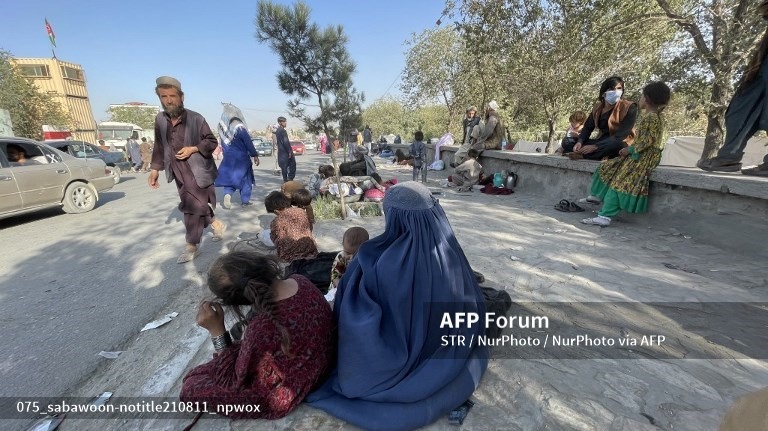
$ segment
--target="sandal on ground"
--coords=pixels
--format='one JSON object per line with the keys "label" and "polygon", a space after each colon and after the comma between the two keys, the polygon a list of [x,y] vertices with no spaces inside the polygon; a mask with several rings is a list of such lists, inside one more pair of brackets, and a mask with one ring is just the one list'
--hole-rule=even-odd
{"label": "sandal on ground", "polygon": [[568,158],[572,160],[580,160],[584,158],[584,156],[582,153],[574,152],[568,154]]}
{"label": "sandal on ground", "polygon": [[177,263],[180,264],[186,263],[191,261],[200,254],[200,252],[199,248],[192,249],[188,248],[177,258]]}
{"label": "sandal on ground", "polygon": [[593,218],[589,218],[581,220],[581,223],[589,225],[605,226],[609,226],[611,222],[611,219],[607,217],[602,216],[598,216]]}
{"label": "sandal on ground", "polygon": [[599,199],[594,196],[591,195],[587,197],[579,199],[578,202],[581,203],[585,203],[594,204],[598,205],[602,203],[600,199]]}
{"label": "sandal on ground", "polygon": [[227,228],[227,225],[223,222],[217,220],[217,222],[212,223],[211,226],[213,233],[212,241],[215,242],[221,241],[223,239],[223,235]]}
{"label": "sandal on ground", "polygon": [[554,206],[554,210],[555,209],[562,212],[582,212],[585,210],[575,203],[564,199]]}

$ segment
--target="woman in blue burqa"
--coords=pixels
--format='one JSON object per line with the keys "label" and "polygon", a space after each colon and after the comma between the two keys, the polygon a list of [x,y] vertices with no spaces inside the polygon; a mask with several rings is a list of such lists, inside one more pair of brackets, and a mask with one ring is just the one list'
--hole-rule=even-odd
{"label": "woman in blue burqa", "polygon": [[232,195],[239,189],[242,206],[249,206],[255,178],[252,167],[251,160],[258,166],[259,162],[258,153],[253,144],[241,111],[232,104],[224,104],[223,113],[217,127],[223,154],[223,159],[219,167],[218,175],[215,182],[215,187],[222,187],[224,191],[223,207],[227,209],[231,208]]}
{"label": "woman in blue burqa", "polygon": [[442,335],[464,335],[467,342],[486,331],[479,324],[441,328],[442,318],[464,312],[485,314],[482,294],[465,255],[455,237],[444,211],[426,187],[412,181],[389,188],[383,202],[386,224],[384,234],[363,243],[339,284],[334,304],[334,314],[338,329],[337,367],[325,383],[307,398],[309,404],[366,430],[409,430],[434,422],[465,402],[478,385],[488,363],[488,349],[484,347],[443,343]]}

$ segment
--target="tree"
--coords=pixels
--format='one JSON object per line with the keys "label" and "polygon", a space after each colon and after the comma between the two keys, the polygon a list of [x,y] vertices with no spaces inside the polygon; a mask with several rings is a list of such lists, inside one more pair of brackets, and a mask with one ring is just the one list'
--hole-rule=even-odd
{"label": "tree", "polygon": [[404,106],[394,98],[390,97],[385,97],[374,102],[365,109],[362,114],[363,123],[368,125],[378,134],[396,134],[403,135],[408,128],[408,123],[406,119],[407,114]]}
{"label": "tree", "polygon": [[[291,115],[304,121],[307,130],[326,133],[328,142],[332,142],[329,126],[340,119],[333,99],[341,92],[350,88],[351,77],[355,70],[355,66],[346,48],[347,38],[341,26],[330,26],[321,30],[317,24],[310,22],[310,8],[304,3],[299,1],[291,7],[280,5],[268,0],[259,0],[257,9],[256,26],[257,30],[256,37],[259,42],[268,44],[273,52],[279,56],[282,68],[277,75],[278,87],[292,98],[287,104]],[[341,199],[342,217],[346,216],[343,195]],[[332,162],[338,173],[335,154],[332,150]],[[319,113],[307,111],[308,107],[319,109]]]}
{"label": "tree", "polygon": [[490,83],[499,90],[498,82],[489,82],[489,76],[504,83],[496,100],[509,110],[507,126],[517,117],[538,123],[545,122],[547,129],[547,152],[551,152],[555,143],[557,126],[575,109],[589,110],[595,100],[596,90],[603,79],[612,75],[621,75],[629,82],[645,82],[657,61],[660,46],[674,34],[670,27],[658,19],[639,26],[634,12],[639,3],[605,2],[598,0],[559,0],[532,2],[521,0],[463,0],[461,6],[462,18],[457,25],[466,40],[466,45],[473,47],[477,56],[483,58],[482,66],[490,65],[479,74],[483,81],[484,94]]}
{"label": "tree", "polygon": [[411,40],[407,43],[410,47],[406,55],[406,63],[401,85],[409,106],[431,105],[438,101],[445,106],[447,115],[446,122],[453,123],[455,118],[465,111],[462,106],[461,96],[466,93],[465,88],[468,84],[468,77],[473,75],[467,66],[464,44],[458,32],[452,28],[427,29],[419,35],[413,35]]}
{"label": "tree", "polygon": [[[361,130],[363,125],[362,104],[365,98],[363,93],[358,93],[349,80],[345,86],[336,91],[336,96],[331,108],[334,114],[334,117],[338,119],[339,129],[339,135],[344,136],[352,130]],[[345,158],[347,152],[344,152]],[[329,138],[328,142],[332,142]]]}
{"label": "tree", "polygon": [[138,106],[122,106],[110,107],[107,111],[110,115],[110,121],[130,123],[137,125],[146,130],[153,129],[156,115],[158,111],[140,105]]}
{"label": "tree", "polygon": [[10,113],[14,131],[17,136],[40,140],[42,136],[42,125],[50,125],[65,128],[72,128],[72,119],[63,109],[59,102],[47,94],[43,93],[30,81],[20,75],[11,63],[11,54],[5,51],[0,50],[0,108],[7,109]]}
{"label": "tree", "polygon": [[754,12],[758,2],[743,0],[682,0],[673,4],[666,0],[656,0],[666,17],[688,36],[690,42],[689,53],[693,54],[694,61],[703,65],[711,80],[711,89],[707,117],[707,127],[702,159],[712,158],[723,141],[724,117],[727,106],[734,93],[734,87],[737,72],[744,68],[748,60],[758,47],[759,39],[759,16]]}

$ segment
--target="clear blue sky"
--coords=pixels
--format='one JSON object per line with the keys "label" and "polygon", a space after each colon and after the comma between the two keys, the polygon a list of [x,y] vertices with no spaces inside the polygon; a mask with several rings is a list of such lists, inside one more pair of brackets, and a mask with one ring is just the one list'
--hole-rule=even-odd
{"label": "clear blue sky", "polygon": [[[109,104],[136,101],[159,105],[154,93],[155,77],[169,74],[179,79],[185,92],[185,106],[203,114],[212,125],[219,121],[221,101],[231,102],[244,110],[250,129],[261,129],[281,115],[286,115],[286,97],[277,87],[275,76],[279,68],[277,56],[255,39],[256,0],[198,0],[176,1],[136,0],[4,0],[0,20],[0,47],[18,57],[51,57],[51,48],[43,21],[48,18],[56,36],[56,56],[61,60],[80,64],[85,70],[90,99],[96,121],[107,120],[106,110]],[[341,24],[349,38],[348,49],[357,65],[357,73],[352,77],[357,88],[365,92],[366,105],[388,93],[399,95],[399,75],[404,66],[405,41],[413,34],[434,26],[446,3],[440,0],[306,0],[312,11],[311,19],[322,26]],[[301,126],[294,121],[289,127]]]}

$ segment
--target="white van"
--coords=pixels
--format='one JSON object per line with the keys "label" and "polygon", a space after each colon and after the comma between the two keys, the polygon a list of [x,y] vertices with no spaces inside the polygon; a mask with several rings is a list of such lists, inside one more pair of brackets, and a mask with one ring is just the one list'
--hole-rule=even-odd
{"label": "white van", "polygon": [[153,140],[154,131],[145,131],[144,129],[137,125],[129,123],[106,121],[98,124],[97,129],[97,139],[105,141],[105,145],[111,148],[112,144],[117,149],[123,151],[128,138],[130,138],[134,131],[138,132],[139,140],[143,137],[145,137],[149,140]]}

